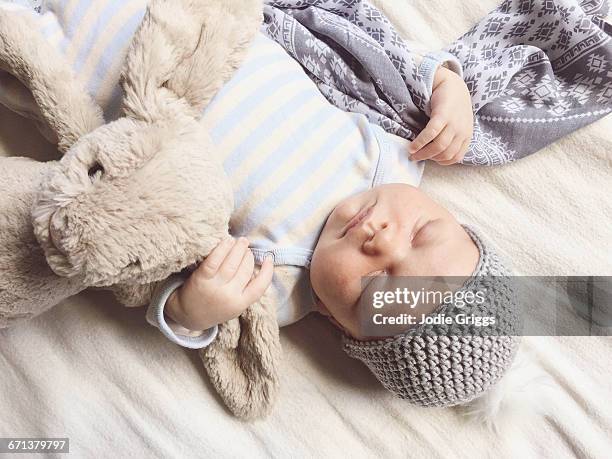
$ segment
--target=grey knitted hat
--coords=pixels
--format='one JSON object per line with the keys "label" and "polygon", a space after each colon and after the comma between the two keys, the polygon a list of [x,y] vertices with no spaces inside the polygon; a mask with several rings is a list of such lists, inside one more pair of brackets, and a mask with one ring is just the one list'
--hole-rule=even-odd
{"label": "grey knitted hat", "polygon": [[[363,361],[386,388],[399,397],[419,406],[451,406],[466,403],[477,397],[497,382],[510,366],[518,347],[520,326],[518,306],[509,275],[498,257],[473,229],[464,227],[478,248],[480,257],[477,267],[471,278],[462,286],[461,290],[486,291],[486,299],[482,304],[471,309],[472,313],[484,316],[494,314],[497,319],[495,325],[487,328],[487,337],[473,325],[439,325],[423,324],[412,328],[405,333],[384,339],[368,341],[361,341],[345,336],[343,342],[344,350],[352,357]],[[456,305],[444,302],[435,312],[449,316],[459,312]]]}

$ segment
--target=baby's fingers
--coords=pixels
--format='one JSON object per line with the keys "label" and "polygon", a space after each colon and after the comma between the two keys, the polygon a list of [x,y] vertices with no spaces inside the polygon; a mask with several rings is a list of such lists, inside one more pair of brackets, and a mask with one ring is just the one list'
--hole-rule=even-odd
{"label": "baby's fingers", "polygon": [[450,145],[442,152],[431,159],[439,164],[444,165],[449,165],[454,163],[454,159],[458,153],[462,143],[462,139],[456,136],[452,141]]}
{"label": "baby's fingers", "polygon": [[237,290],[241,292],[244,290],[247,285],[253,274],[254,268],[254,257],[252,251],[248,249],[241,261],[240,265],[237,270],[234,277],[231,281],[236,287]]}
{"label": "baby's fingers", "polygon": [[409,148],[409,152],[413,155],[418,151],[428,144],[433,140],[443,131],[447,124],[444,118],[440,116],[434,116],[429,121],[426,126],[416,138],[412,142]]}
{"label": "baby's fingers", "polygon": [[466,138],[462,144],[461,148],[459,152],[457,160],[458,162],[462,161],[465,157],[468,151],[472,141],[472,137],[471,135],[467,138]]}
{"label": "baby's fingers", "polygon": [[438,136],[418,152],[412,155],[411,159],[414,161],[430,159],[446,151],[451,146],[455,136],[454,133],[448,125]]}
{"label": "baby's fingers", "polygon": [[246,300],[251,304],[259,300],[263,295],[271,283],[273,275],[273,263],[271,257],[266,257],[257,275],[253,278],[251,280],[243,292]]}
{"label": "baby's fingers", "polygon": [[233,278],[242,262],[243,259],[247,252],[251,252],[248,246],[248,239],[241,237],[236,242],[225,258],[218,271],[217,276],[223,281],[228,282]]}
{"label": "baby's fingers", "polygon": [[216,275],[221,265],[236,242],[234,238],[228,237],[217,245],[200,265],[197,270],[205,279],[210,279]]}
{"label": "baby's fingers", "polygon": [[468,139],[464,141],[458,139],[456,148],[451,156],[447,159],[440,157],[433,158],[434,161],[443,166],[451,165],[456,164],[463,160],[469,146],[471,139]]}

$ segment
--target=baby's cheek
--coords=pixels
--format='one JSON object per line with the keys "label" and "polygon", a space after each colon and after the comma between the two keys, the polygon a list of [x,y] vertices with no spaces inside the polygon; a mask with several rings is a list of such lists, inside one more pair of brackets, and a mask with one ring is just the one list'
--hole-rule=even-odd
{"label": "baby's cheek", "polygon": [[358,299],[361,292],[361,277],[352,266],[345,266],[351,263],[349,259],[343,266],[337,266],[337,268],[330,273],[330,277],[333,281],[332,287],[334,291],[334,295],[338,300],[341,306],[345,308],[351,308]]}
{"label": "baby's cheek", "polygon": [[358,298],[360,294],[361,273],[359,264],[360,262],[359,258],[351,247],[339,245],[330,245],[316,252],[311,269],[317,271],[310,274],[312,278],[316,278],[318,286],[324,290],[330,298],[334,298],[334,303],[339,303],[337,307],[344,307],[351,306]]}

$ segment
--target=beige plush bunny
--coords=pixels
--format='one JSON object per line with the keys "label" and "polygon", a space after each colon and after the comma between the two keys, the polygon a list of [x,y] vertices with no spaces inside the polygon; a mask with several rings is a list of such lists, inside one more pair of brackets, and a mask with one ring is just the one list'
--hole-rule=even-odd
{"label": "beige plush bunny", "polygon": [[[49,139],[56,140],[62,159],[44,164],[22,158],[0,158],[0,326],[8,326],[21,319],[32,317],[90,286],[109,287],[125,306],[147,305],[157,283],[174,272],[193,267],[226,235],[233,206],[232,192],[205,125],[199,120],[203,109],[239,65],[262,20],[262,0],[153,0],[132,42],[121,79],[125,94],[121,118],[105,125],[100,111],[62,57],[44,41],[27,14],[0,10],[0,77],[14,89],[29,108],[27,115],[34,119]],[[199,352],[211,380],[230,409],[243,419],[261,416],[270,410],[278,389],[277,367],[281,356],[274,306],[260,302],[250,307],[241,317],[221,326],[214,344]],[[11,107],[10,97],[3,102],[22,114],[18,103]]]}

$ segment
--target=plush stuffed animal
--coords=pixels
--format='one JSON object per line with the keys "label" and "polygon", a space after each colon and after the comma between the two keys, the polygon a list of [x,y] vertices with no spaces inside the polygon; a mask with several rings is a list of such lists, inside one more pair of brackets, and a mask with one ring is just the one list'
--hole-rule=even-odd
{"label": "plush stuffed animal", "polygon": [[[102,114],[62,56],[46,43],[29,16],[19,11],[0,11],[0,83],[15,97],[4,97],[3,104],[34,119],[43,134],[57,143],[62,159],[44,164],[24,158],[0,158],[0,328],[36,315],[90,286],[109,287],[125,306],[147,305],[157,282],[182,269],[189,269],[202,260],[228,232],[228,223],[233,207],[233,194],[205,126],[199,119],[204,108],[240,64],[262,21],[262,0],[153,0],[132,42],[122,75],[124,95],[121,118],[105,125]],[[251,306],[241,317],[221,326],[215,342],[199,353],[213,384],[232,412],[243,418],[259,417],[269,412],[278,391],[279,338],[274,305],[261,301]]]}

